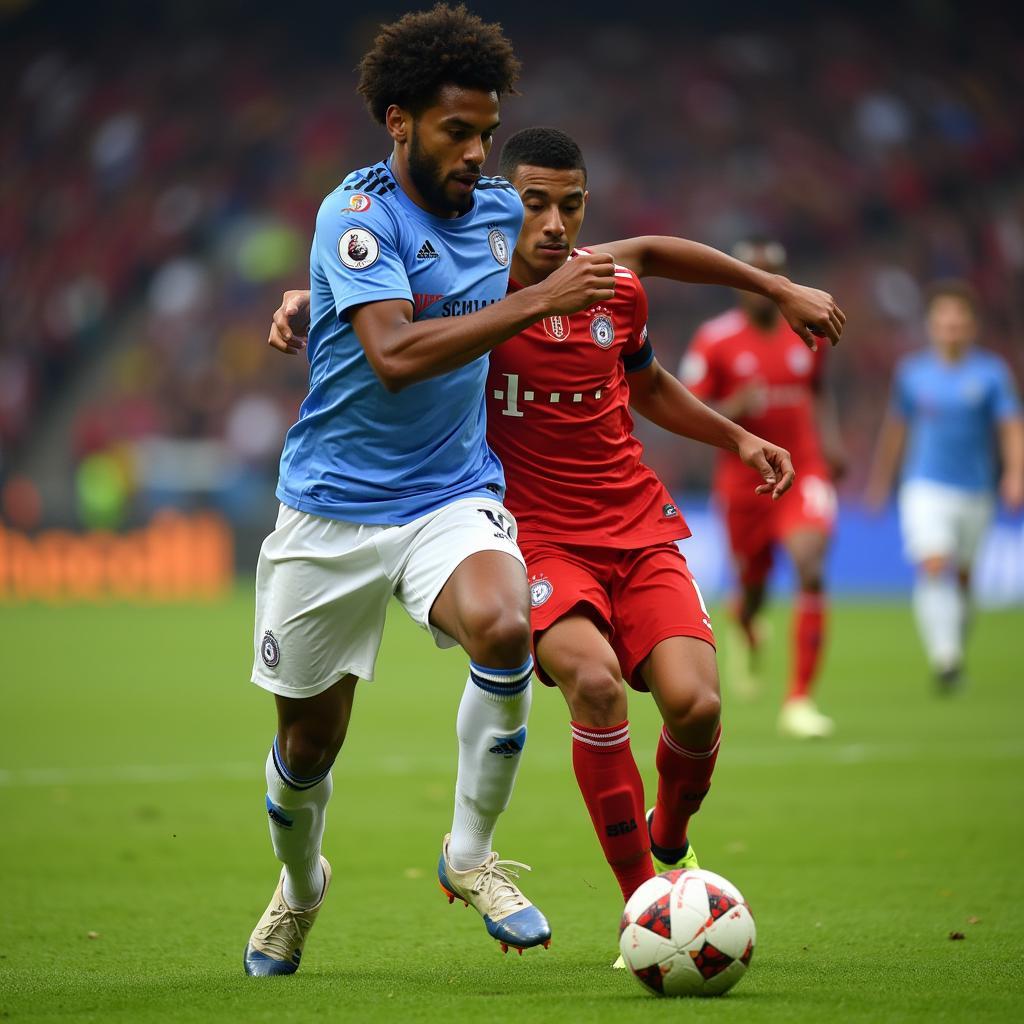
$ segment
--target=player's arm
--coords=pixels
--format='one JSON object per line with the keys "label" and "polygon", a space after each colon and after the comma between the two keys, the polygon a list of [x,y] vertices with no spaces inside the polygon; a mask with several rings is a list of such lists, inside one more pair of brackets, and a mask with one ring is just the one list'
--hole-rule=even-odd
{"label": "player's arm", "polygon": [[754,435],[712,409],[690,393],[686,387],[656,361],[652,359],[645,367],[629,372],[630,404],[640,415],[672,433],[734,452],[744,463],[759,471],[764,482],[755,489],[758,494],[771,493],[772,499],[778,499],[792,485],[795,475],[788,451]]}
{"label": "player's arm", "polygon": [[[413,305],[404,299],[376,301],[352,307],[346,311],[369,362],[386,389],[392,392],[465,365],[548,315],[567,315],[614,297],[614,263],[606,254],[591,254],[574,258],[537,285],[522,289],[481,310],[462,317],[413,321]],[[285,291],[281,305],[273,317],[268,344],[282,352],[294,354],[303,349],[309,324],[309,291]]]}
{"label": "player's arm", "polygon": [[654,276],[690,283],[719,285],[752,292],[771,298],[792,328],[813,351],[817,348],[816,337],[828,337],[833,345],[837,344],[847,319],[831,295],[821,290],[796,284],[784,276],[763,271],[702,243],[670,236],[644,236],[588,247],[591,251],[611,254],[618,264],[628,267],[640,277]]}
{"label": "player's arm", "polygon": [[897,411],[890,409],[883,422],[879,436],[865,492],[864,499],[868,507],[876,510],[882,508],[887,501],[892,490],[897,471],[902,460],[907,431],[906,421]]}
{"label": "player's arm", "polygon": [[1002,474],[1000,480],[1000,494],[1007,507],[1013,511],[1019,511],[1024,505],[1024,417],[1017,415],[1000,420],[998,428],[999,445],[1002,464]]}
{"label": "player's arm", "polygon": [[372,367],[386,389],[393,393],[413,384],[464,366],[548,315],[568,315],[614,297],[614,263],[606,254],[593,254],[569,261],[542,282],[519,290],[483,309],[462,317],[413,321],[413,305],[404,299],[373,302],[349,310],[350,321]]}

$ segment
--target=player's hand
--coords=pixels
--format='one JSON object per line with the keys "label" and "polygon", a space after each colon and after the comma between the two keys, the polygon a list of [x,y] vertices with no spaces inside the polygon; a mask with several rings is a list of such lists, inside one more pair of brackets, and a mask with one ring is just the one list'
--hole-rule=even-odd
{"label": "player's hand", "polygon": [[771,494],[772,500],[777,500],[792,486],[796,474],[788,451],[748,432],[739,444],[738,455],[745,464],[757,470],[765,482],[755,489],[756,494]]}
{"label": "player's hand", "polygon": [[268,342],[270,346],[286,354],[295,355],[305,349],[309,323],[310,292],[306,290],[291,290],[284,293],[281,305],[273,316]]}
{"label": "player's hand", "polygon": [[802,286],[783,278],[783,286],[775,296],[780,312],[792,328],[812,351],[816,351],[818,338],[828,338],[833,346],[837,344],[845,326],[846,316],[829,293],[810,287]]}
{"label": "player's hand", "polygon": [[1004,473],[1000,481],[1000,496],[1008,510],[1015,513],[1024,508],[1024,477],[1018,474],[1010,473]]}
{"label": "player's hand", "polygon": [[583,253],[567,262],[536,287],[544,289],[547,315],[570,315],[600,302],[612,300],[615,293],[614,262],[612,255],[601,253]]}

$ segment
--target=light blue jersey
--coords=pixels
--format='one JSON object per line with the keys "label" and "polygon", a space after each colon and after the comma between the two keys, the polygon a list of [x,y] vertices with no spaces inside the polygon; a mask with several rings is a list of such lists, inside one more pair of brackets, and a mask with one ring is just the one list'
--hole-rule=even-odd
{"label": "light blue jersey", "polygon": [[956,363],[945,362],[930,349],[908,356],[898,366],[893,386],[892,407],[894,413],[906,422],[909,434],[902,475],[904,480],[924,479],[975,492],[992,490],[996,482],[997,426],[1001,421],[1021,415],[1021,408],[1009,368],[999,356],[983,350],[971,349]]}
{"label": "light blue jersey", "polygon": [[298,422],[289,430],[282,455],[277,496],[286,506],[329,518],[373,524],[404,524],[462,497],[504,495],[502,466],[486,443],[484,391],[489,358],[481,357],[461,368],[408,387],[394,395],[385,390],[370,365],[347,317],[355,305],[401,298],[413,305],[414,319],[467,315],[501,299],[506,295],[511,255],[523,220],[522,201],[504,178],[480,178],[471,211],[453,220],[436,217],[416,206],[397,184],[386,161],[352,173],[324,201],[318,213],[310,260],[309,394],[301,406]]}

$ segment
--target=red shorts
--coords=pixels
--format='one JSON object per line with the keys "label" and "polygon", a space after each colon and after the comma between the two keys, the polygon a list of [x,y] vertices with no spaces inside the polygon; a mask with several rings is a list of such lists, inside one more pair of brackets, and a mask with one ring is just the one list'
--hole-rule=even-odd
{"label": "red shorts", "polygon": [[[674,543],[667,542],[632,550],[544,543],[520,543],[527,564],[531,598],[531,628],[534,650],[541,633],[572,612],[583,611],[591,616],[608,636],[620,664],[623,677],[635,690],[648,691],[638,668],[658,643],[673,636],[696,637],[714,646],[714,635],[702,596],[684,558]],[[555,685],[536,662],[537,676],[548,686]]]}
{"label": "red shorts", "polygon": [[753,488],[719,490],[716,496],[723,509],[730,546],[742,584],[759,584],[765,582],[773,563],[773,548],[789,535],[804,530],[818,531],[830,536],[833,531],[837,507],[835,490],[830,481],[819,475],[798,476],[790,491],[777,501],[753,493]]}

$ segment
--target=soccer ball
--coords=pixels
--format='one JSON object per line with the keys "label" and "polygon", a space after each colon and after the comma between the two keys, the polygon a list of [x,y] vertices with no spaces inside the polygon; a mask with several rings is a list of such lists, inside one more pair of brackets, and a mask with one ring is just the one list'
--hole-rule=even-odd
{"label": "soccer ball", "polygon": [[658,995],[718,996],[732,987],[748,969],[757,934],[753,916],[741,893],[728,880],[710,871],[677,869],[660,874],[641,885],[627,902],[620,924],[620,950],[626,965],[643,986]]}

